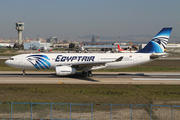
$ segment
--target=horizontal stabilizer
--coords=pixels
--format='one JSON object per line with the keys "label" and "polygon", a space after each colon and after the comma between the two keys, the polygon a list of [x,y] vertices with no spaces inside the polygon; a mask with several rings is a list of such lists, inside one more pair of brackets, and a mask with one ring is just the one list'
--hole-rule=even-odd
{"label": "horizontal stabilizer", "polygon": [[150,59],[155,59],[165,57],[169,56],[168,55],[168,53],[154,53],[156,54],[151,54],[150,57]]}

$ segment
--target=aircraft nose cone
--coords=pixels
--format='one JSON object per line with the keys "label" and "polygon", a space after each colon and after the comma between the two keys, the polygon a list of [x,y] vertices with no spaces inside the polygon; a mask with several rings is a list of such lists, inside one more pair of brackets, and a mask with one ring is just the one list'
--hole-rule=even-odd
{"label": "aircraft nose cone", "polygon": [[7,65],[9,65],[9,60],[6,60],[5,63]]}

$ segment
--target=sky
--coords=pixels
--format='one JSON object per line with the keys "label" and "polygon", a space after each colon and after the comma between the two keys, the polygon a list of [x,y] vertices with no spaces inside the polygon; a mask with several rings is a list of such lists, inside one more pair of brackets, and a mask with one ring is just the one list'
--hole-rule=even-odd
{"label": "sky", "polygon": [[43,38],[46,38],[54,36],[61,38],[78,39],[76,38],[92,34],[102,36],[113,37],[133,35],[155,35],[164,27],[174,27],[170,37],[180,37],[180,0],[1,0],[0,9],[0,39],[6,39],[11,37],[14,38],[18,38],[17,32],[15,28],[15,23],[21,21],[25,23],[25,28],[23,32],[24,37],[36,38],[39,36]]}

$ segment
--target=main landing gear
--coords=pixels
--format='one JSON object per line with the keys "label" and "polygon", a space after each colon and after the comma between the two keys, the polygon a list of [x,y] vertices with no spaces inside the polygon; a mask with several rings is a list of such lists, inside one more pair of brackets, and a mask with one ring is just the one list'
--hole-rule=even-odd
{"label": "main landing gear", "polygon": [[22,72],[23,77],[25,74],[26,76],[25,69],[22,69],[23,74]]}
{"label": "main landing gear", "polygon": [[88,77],[86,76],[91,77],[93,76],[93,75],[91,71],[85,72],[87,71],[83,71],[82,74],[83,77]]}

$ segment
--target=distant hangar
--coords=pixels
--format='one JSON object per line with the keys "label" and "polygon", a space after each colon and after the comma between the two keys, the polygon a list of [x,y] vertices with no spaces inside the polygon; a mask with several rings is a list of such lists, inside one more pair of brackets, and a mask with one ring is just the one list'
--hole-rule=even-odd
{"label": "distant hangar", "polygon": [[[167,43],[166,50],[171,50],[175,51],[176,50],[180,50],[180,44],[173,44],[169,43],[168,45]],[[139,47],[140,50],[144,48],[146,45],[147,44],[140,44]]]}
{"label": "distant hangar", "polygon": [[[104,49],[104,51],[115,49],[119,48],[116,46],[118,45],[86,45],[82,47],[85,49],[91,50],[94,49],[102,49],[100,50]],[[126,46],[122,45],[121,48],[125,49],[126,47],[128,49],[132,47],[130,46]]]}

